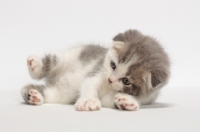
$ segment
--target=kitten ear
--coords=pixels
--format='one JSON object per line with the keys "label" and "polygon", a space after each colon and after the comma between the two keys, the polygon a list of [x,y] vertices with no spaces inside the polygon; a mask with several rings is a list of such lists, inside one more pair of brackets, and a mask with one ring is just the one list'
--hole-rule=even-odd
{"label": "kitten ear", "polygon": [[124,39],[124,34],[120,33],[114,37],[113,40],[114,41],[122,41],[123,43]]}
{"label": "kitten ear", "polygon": [[160,74],[162,73],[159,71],[155,71],[151,73],[151,79],[152,87],[154,88],[160,85],[161,83],[162,78],[161,78]]}
{"label": "kitten ear", "polygon": [[132,42],[137,43],[143,39],[144,38],[144,34],[143,36],[139,31],[135,30],[128,30],[123,33],[120,33],[116,35],[113,39],[113,41],[117,41],[128,42]]}
{"label": "kitten ear", "polygon": [[152,88],[152,83],[151,74],[152,73],[148,72],[143,75],[143,79],[146,84],[147,88],[150,89]]}
{"label": "kitten ear", "polygon": [[123,47],[124,47],[124,42],[120,41],[113,41],[113,47],[119,49]]}
{"label": "kitten ear", "polygon": [[149,89],[159,87],[157,86],[161,85],[162,81],[162,79],[164,72],[162,72],[158,70],[159,71],[154,71],[146,73],[145,72],[144,79],[145,83],[146,81],[147,86]]}

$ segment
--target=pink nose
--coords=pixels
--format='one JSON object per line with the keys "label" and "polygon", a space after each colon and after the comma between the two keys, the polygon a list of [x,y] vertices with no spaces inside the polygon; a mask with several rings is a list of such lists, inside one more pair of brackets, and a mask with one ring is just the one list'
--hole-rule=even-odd
{"label": "pink nose", "polygon": [[109,83],[112,83],[112,81],[109,77],[108,79]]}

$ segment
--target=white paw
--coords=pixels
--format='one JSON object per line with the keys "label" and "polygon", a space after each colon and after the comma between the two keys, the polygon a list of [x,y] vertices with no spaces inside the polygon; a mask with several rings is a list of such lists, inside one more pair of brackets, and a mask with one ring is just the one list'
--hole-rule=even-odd
{"label": "white paw", "polygon": [[116,94],[115,97],[114,102],[119,109],[122,110],[134,111],[139,110],[139,105],[137,101],[131,96],[126,94],[120,93]]}
{"label": "white paw", "polygon": [[76,103],[75,105],[75,109],[79,111],[91,111],[100,110],[101,106],[100,100],[97,98],[84,99],[80,98]]}
{"label": "white paw", "polygon": [[36,56],[29,56],[27,60],[27,64],[28,66],[29,72],[32,78],[38,78],[40,74],[42,71],[42,63],[41,59],[40,59]]}
{"label": "white paw", "polygon": [[42,94],[37,91],[38,90],[32,89],[30,89],[28,95],[29,93],[28,97],[29,95],[28,99],[29,97],[28,101],[30,104],[35,105],[41,105],[44,101],[43,96],[41,95]]}

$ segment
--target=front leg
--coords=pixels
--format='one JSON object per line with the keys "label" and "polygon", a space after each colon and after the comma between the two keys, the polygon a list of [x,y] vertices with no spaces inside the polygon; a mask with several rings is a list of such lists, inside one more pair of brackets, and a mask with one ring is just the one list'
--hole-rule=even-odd
{"label": "front leg", "polygon": [[57,70],[55,69],[59,69],[61,68],[57,66],[58,64],[58,59],[56,55],[54,54],[48,54],[46,55],[45,55],[42,59],[36,56],[29,56],[27,60],[27,64],[30,75],[33,79],[39,79],[39,80],[54,72]]}
{"label": "front leg", "polygon": [[27,64],[30,76],[34,79],[42,79],[43,75],[43,70],[42,69],[43,65],[42,61],[39,57],[35,56],[29,56],[27,60]]}
{"label": "front leg", "polygon": [[114,102],[117,108],[121,110],[123,110],[134,111],[139,110],[139,104],[137,100],[132,96],[124,93],[119,93],[115,95]]}
{"label": "front leg", "polygon": [[75,109],[79,111],[91,111],[100,110],[101,106],[101,103],[98,97],[98,90],[100,86],[99,87],[100,83],[100,82],[98,77],[89,77],[85,79],[81,87],[81,93],[80,97],[75,104]]}

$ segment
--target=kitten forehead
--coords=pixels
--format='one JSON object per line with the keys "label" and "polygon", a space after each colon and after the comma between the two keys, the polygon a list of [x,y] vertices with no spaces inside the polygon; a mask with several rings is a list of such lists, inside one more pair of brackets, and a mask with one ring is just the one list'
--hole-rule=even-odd
{"label": "kitten forehead", "polygon": [[119,64],[120,63],[129,63],[130,61],[133,62],[139,58],[139,54],[138,56],[136,49],[132,46],[134,45],[131,45],[128,43],[123,46],[124,47],[119,48],[113,47],[113,51],[114,49],[118,55]]}
{"label": "kitten forehead", "polygon": [[128,70],[129,65],[123,64],[125,63],[121,63],[117,65],[116,73],[118,78],[126,77],[125,76]]}
{"label": "kitten forehead", "polygon": [[125,77],[126,76],[128,71],[131,71],[129,70],[131,66],[131,65],[136,64],[139,57],[136,55],[133,57],[134,58],[129,61],[130,62],[124,63],[119,63],[117,66],[117,73],[119,77]]}
{"label": "kitten forehead", "polygon": [[138,54],[134,54],[130,59],[130,60],[126,62],[129,66],[132,65],[136,64],[138,62],[139,58],[140,58]]}

